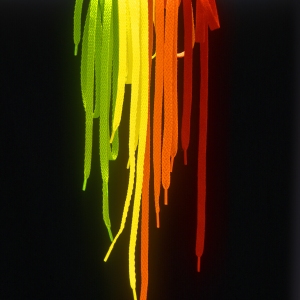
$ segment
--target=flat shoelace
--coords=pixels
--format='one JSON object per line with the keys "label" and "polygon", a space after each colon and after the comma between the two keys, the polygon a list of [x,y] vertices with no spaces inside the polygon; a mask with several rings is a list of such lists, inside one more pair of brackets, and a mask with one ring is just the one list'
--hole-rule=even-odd
{"label": "flat shoelace", "polygon": [[147,300],[148,284],[148,262],[149,240],[149,194],[150,172],[150,92],[151,80],[152,58],[153,36],[153,8],[154,6],[152,0],[148,0],[148,15],[149,49],[149,82],[148,86],[149,90],[148,107],[148,118],[147,135],[145,156],[144,169],[143,188],[142,192],[141,223],[141,283],[140,300]]}
{"label": "flat shoelace", "polygon": [[[85,110],[85,117],[86,121],[85,132],[85,148],[84,171],[84,177],[83,190],[86,190],[86,184],[90,174],[91,165],[92,149],[93,123],[94,89],[94,72],[95,50],[95,39],[97,19],[97,13],[98,5],[97,0],[92,0],[90,3],[84,29],[82,50],[81,71],[81,86],[83,102]],[[74,31],[78,32],[74,36],[78,36],[79,26],[79,18],[82,14],[78,12],[82,5],[82,1],[77,1],[75,7],[74,25]],[[75,54],[77,51],[79,41],[77,37],[75,41]]]}
{"label": "flat shoelace", "polygon": [[192,76],[193,54],[193,45],[194,41],[193,37],[194,27],[193,14],[193,10],[191,0],[183,0],[184,26],[184,81],[183,104],[182,120],[181,133],[181,140],[182,148],[184,152],[184,164],[187,165],[187,150],[189,145],[190,137],[190,124],[192,101]]}
{"label": "flat shoelace", "polygon": [[177,82],[177,55],[178,33],[178,10],[180,2],[179,0],[175,0],[174,19],[174,25],[173,34],[174,38],[173,45],[173,85],[172,83],[173,89],[173,107],[172,111],[173,117],[172,116],[173,122],[172,143],[171,147],[170,160],[170,173],[171,171],[172,173],[174,160],[177,153],[178,145],[178,103]]}
{"label": "flat shoelace", "polygon": [[117,91],[116,102],[114,111],[114,115],[112,124],[112,135],[110,141],[111,143],[114,139],[114,136],[116,131],[120,124],[124,99],[125,85],[127,73],[127,23],[127,8],[128,4],[126,0],[124,1],[118,1],[118,18],[119,40],[119,65],[118,74]]}
{"label": "flat shoelace", "polygon": [[207,139],[208,106],[208,25],[211,30],[219,28],[218,16],[214,0],[198,0],[197,5],[196,36],[196,42],[200,42],[200,66],[201,70],[200,91],[200,106],[199,129],[198,163],[198,195],[197,218],[196,248],[197,264],[197,271],[200,272],[200,261],[204,248],[205,226],[205,213],[206,191],[206,161]]}
{"label": "flat shoelace", "polygon": [[[112,62],[113,66],[112,73],[113,71],[112,81],[113,79],[112,90],[112,97],[111,124],[111,131],[114,131],[113,125],[114,115],[115,115],[117,98],[119,78],[119,65],[120,59],[119,54],[120,56],[119,45],[119,9],[117,0],[113,0],[113,14],[112,18],[113,18],[112,24],[113,30],[113,37],[112,41],[113,51],[113,58]],[[110,155],[110,160],[116,160],[119,150],[119,138],[118,127],[114,133],[112,139],[110,139],[110,143],[112,143],[112,147]]]}
{"label": "flat shoelace", "polygon": [[136,180],[134,204],[129,249],[129,267],[130,281],[133,291],[134,299],[137,299],[136,292],[135,256],[136,241],[139,218],[140,205],[143,180],[144,166],[146,142],[148,119],[149,84],[149,43],[148,20],[148,5],[147,1],[143,0],[140,3],[140,16],[141,28],[139,37],[141,42],[141,62],[140,69],[141,73],[140,82],[140,114],[139,143],[137,159],[137,176]]}
{"label": "flat shoelace", "polygon": [[168,0],[166,4],[166,19],[165,32],[164,55],[164,102],[163,100],[164,108],[164,125],[163,136],[162,159],[162,184],[165,192],[164,201],[165,205],[169,204],[168,203],[168,191],[170,184],[170,179],[171,163],[170,161],[172,144],[173,126],[173,112],[174,74],[173,76],[174,60],[173,56],[174,50],[174,30],[175,18],[176,0]]}
{"label": "flat shoelace", "polygon": [[78,52],[78,48],[81,38],[81,20],[82,10],[83,0],[76,0],[75,5],[74,15],[73,26],[74,24],[73,33],[73,38],[75,47],[74,54],[76,56]]}
{"label": "flat shoelace", "polygon": [[99,67],[99,79],[96,75],[97,82],[100,82],[99,101],[100,118],[99,123],[99,137],[100,163],[102,178],[103,202],[103,215],[105,224],[108,230],[111,241],[113,240],[109,215],[108,194],[109,168],[110,149],[109,136],[109,117],[111,94],[111,84],[112,62],[112,21],[112,0],[105,0],[104,5],[103,20],[102,41],[99,65],[96,71]]}
{"label": "flat shoelace", "polygon": [[162,123],[163,92],[164,60],[164,30],[165,25],[164,16],[164,1],[156,1],[155,6],[155,16],[156,46],[156,56],[155,79],[155,90],[154,101],[153,124],[153,159],[154,181],[154,194],[156,217],[156,222],[158,229],[160,226],[160,221],[159,217],[160,207],[159,202],[161,187],[161,171],[162,173],[161,165],[162,139],[161,141]]}

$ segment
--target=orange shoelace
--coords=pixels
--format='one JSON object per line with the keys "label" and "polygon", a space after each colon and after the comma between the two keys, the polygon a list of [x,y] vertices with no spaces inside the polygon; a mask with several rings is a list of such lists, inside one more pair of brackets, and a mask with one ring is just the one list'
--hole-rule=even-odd
{"label": "orange shoelace", "polygon": [[175,109],[174,104],[174,74],[176,72],[174,62],[174,54],[175,34],[174,30],[175,18],[175,9],[178,9],[177,4],[177,0],[168,0],[166,4],[166,21],[165,30],[164,53],[164,97],[163,101],[164,111],[164,125],[163,136],[162,159],[162,184],[165,192],[164,195],[164,204],[167,205],[168,203],[168,191],[170,184],[171,160],[172,141],[173,135],[173,126]]}
{"label": "orange shoelace", "polygon": [[154,181],[154,194],[155,204],[156,218],[156,222],[158,229],[160,226],[160,221],[159,217],[160,207],[159,202],[161,187],[161,158],[162,136],[161,138],[162,130],[162,116],[163,94],[163,87],[164,65],[164,29],[165,25],[164,14],[164,1],[156,1],[155,6],[155,19],[156,41],[155,83],[154,109],[153,118],[153,159]]}

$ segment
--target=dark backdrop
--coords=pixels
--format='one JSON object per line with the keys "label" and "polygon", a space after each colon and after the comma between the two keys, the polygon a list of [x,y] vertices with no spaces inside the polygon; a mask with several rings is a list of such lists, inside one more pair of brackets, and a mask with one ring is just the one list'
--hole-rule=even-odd
{"label": "dark backdrop", "polygon": [[[189,165],[183,167],[183,152],[179,149],[175,162],[168,207],[161,206],[161,229],[155,229],[153,195],[151,191],[149,274],[149,300],[170,299],[287,299],[289,286],[290,230],[294,95],[295,23],[296,16],[293,6],[287,1],[263,5],[249,5],[246,1],[239,4],[235,1],[217,1],[221,26],[219,30],[210,33],[210,62],[206,242],[201,274],[196,273],[195,239],[196,225],[198,107],[199,91],[199,45],[194,46],[194,95]],[[84,115],[80,87],[80,58],[73,56],[72,28],[74,0],[50,2],[4,1],[0,4],[0,59],[1,215],[1,262],[0,299],[132,299],[128,273],[128,254],[130,215],[126,226],[107,264],[102,260],[110,244],[101,214],[101,184],[96,130],[91,174],[85,193],[81,190],[83,178],[84,130]],[[117,162],[111,162],[110,205],[113,232],[118,231],[127,187],[128,173],[124,166],[128,158],[127,140],[130,87],[127,87],[124,114],[121,125],[120,157]],[[183,63],[179,60],[179,117],[182,110],[182,77]],[[183,49],[182,16],[180,20],[179,51]]]}

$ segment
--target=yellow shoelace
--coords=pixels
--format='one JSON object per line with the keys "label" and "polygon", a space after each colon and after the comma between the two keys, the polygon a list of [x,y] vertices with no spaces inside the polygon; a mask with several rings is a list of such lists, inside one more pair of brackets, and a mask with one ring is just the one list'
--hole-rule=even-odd
{"label": "yellow shoelace", "polygon": [[141,219],[141,283],[140,300],[147,300],[148,284],[148,261],[149,239],[149,195],[150,173],[150,133],[150,93],[151,79],[152,59],[153,37],[153,9],[155,8],[155,4],[152,0],[148,0],[148,20],[149,42],[149,52],[148,56],[149,62],[149,82],[148,86],[149,90],[148,107],[148,118],[147,135],[145,156],[144,171],[143,187],[142,196]]}
{"label": "yellow shoelace", "polygon": [[[104,260],[107,260],[119,236],[124,229],[133,189],[135,172],[136,171],[135,189],[132,221],[129,248],[129,268],[130,282],[135,300],[137,298],[136,291],[135,258],[135,252],[141,200],[144,172],[144,166],[146,142],[148,117],[149,78],[148,19],[148,2],[136,0],[128,2],[129,15],[130,17],[127,23],[131,26],[127,30],[127,36],[136,37],[140,38],[131,38],[132,46],[136,53],[129,62],[127,68],[127,82],[131,82],[131,94],[129,136],[129,181],[127,194],[120,228],[107,253]],[[137,159],[136,163],[135,151],[138,145]]]}

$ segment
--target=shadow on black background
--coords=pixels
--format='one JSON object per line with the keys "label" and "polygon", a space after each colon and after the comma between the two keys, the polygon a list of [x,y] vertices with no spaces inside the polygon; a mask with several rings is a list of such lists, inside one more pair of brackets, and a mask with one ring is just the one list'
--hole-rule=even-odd
{"label": "shadow on black background", "polygon": [[[199,45],[194,46],[194,95],[189,165],[183,167],[183,154],[180,148],[175,161],[168,207],[161,206],[161,228],[156,230],[152,194],[150,216],[149,288],[148,299],[288,299],[290,220],[292,165],[294,52],[295,48],[295,16],[292,5],[287,4],[247,8],[218,1],[221,29],[210,33],[210,67],[207,212],[206,241],[201,273],[197,274],[195,257],[198,113],[199,83]],[[1,299],[132,299],[128,274],[129,216],[126,228],[107,263],[102,261],[110,244],[101,214],[101,185],[97,138],[95,130],[92,169],[86,192],[82,192],[84,140],[84,116],[80,87],[80,58],[73,56],[72,26],[74,1],[63,1],[52,4],[0,4],[0,57],[1,191]],[[110,207],[113,233],[118,231],[127,187],[127,151],[129,98],[130,88],[127,86],[124,112],[120,132],[120,158],[110,164]],[[181,111],[182,80],[179,80],[179,116]],[[179,75],[182,79],[183,63],[179,61]],[[183,48],[183,35],[179,35],[179,47]]]}

